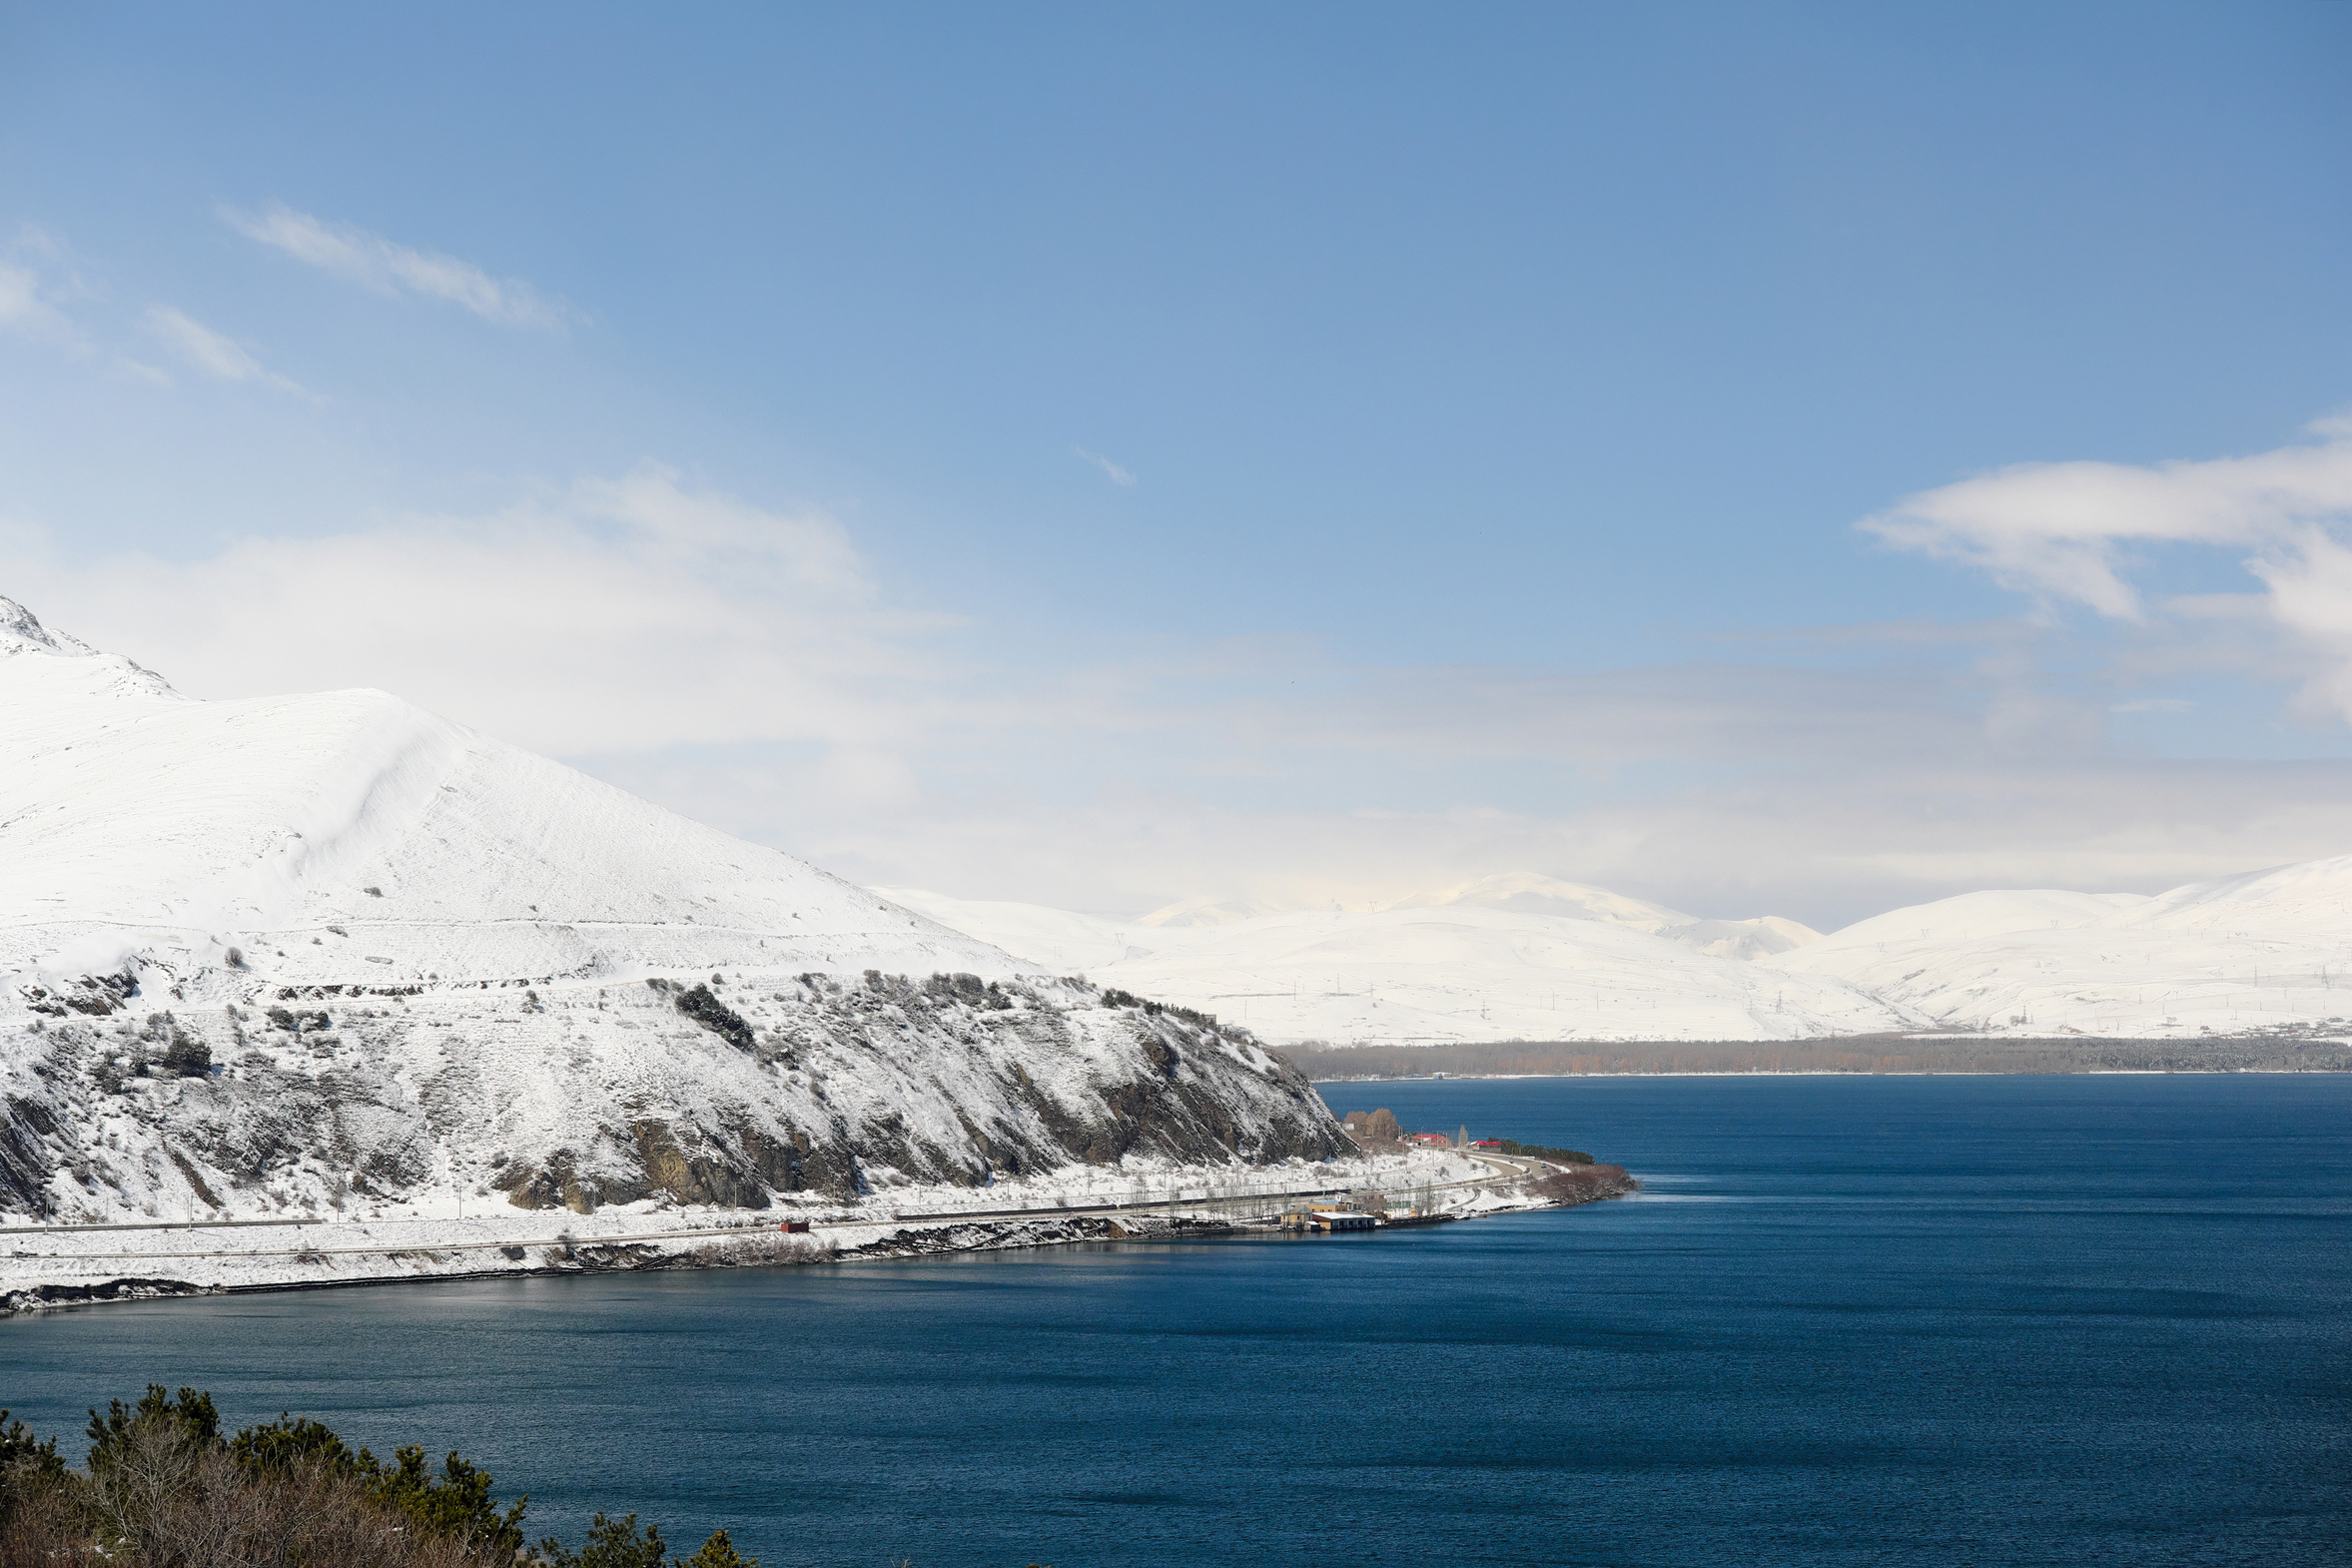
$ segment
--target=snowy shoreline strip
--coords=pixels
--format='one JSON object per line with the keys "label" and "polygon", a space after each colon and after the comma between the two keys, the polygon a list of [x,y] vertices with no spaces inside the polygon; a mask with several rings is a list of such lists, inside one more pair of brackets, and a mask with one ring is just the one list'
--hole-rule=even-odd
{"label": "snowy shoreline strip", "polygon": [[[68,1251],[0,1256],[0,1314],[120,1301],[436,1279],[508,1278],[647,1269],[801,1265],[1106,1241],[1245,1233],[1268,1229],[1267,1198],[1275,1209],[1342,1188],[1323,1188],[1101,1205],[836,1217],[811,1223],[811,1231],[787,1233],[767,1222],[704,1225],[655,1231],[577,1226],[555,1234],[459,1238],[424,1235],[354,1246]],[[1450,1195],[1439,1217],[1450,1219],[1565,1205],[1564,1201],[1515,1189],[1522,1172],[1491,1165],[1476,1177],[1422,1184]],[[510,1266],[483,1268],[465,1253],[503,1252]],[[1246,1217],[1201,1212],[1240,1204],[1257,1210]],[[146,1263],[147,1272],[117,1274],[103,1264]],[[172,1277],[161,1269],[214,1275],[209,1278]],[[1407,1177],[1413,1162],[1382,1174]],[[1569,1201],[1623,1194],[1611,1189]],[[193,1271],[173,1265],[198,1262],[211,1266]]]}

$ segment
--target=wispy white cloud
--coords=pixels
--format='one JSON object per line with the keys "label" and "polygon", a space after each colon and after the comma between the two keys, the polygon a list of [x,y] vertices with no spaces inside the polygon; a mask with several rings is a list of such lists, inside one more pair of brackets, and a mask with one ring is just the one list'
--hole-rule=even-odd
{"label": "wispy white cloud", "polygon": [[333,275],[389,297],[405,293],[452,304],[497,325],[558,333],[578,318],[578,312],[560,300],[546,299],[523,280],[496,278],[465,261],[400,245],[353,225],[331,223],[277,204],[258,213],[222,208],[222,219],[241,234]]}
{"label": "wispy white cloud", "polygon": [[[2035,464],[2009,468],[1911,496],[1861,525],[1896,546],[1981,568],[2003,585],[2051,601],[2075,601],[2111,620],[2137,624],[2218,621],[2254,608],[2269,621],[2296,665],[2306,712],[2352,720],[2352,416],[2315,422],[2308,441],[2248,456],[2136,466],[2096,462]],[[2215,546],[2245,550],[2244,569],[2267,591],[2251,595],[2206,595],[2152,604],[2134,577],[2166,546]]]}
{"label": "wispy white cloud", "polygon": [[[1190,775],[1183,743],[1230,744],[1224,715],[1209,709],[1154,745],[1096,730],[1041,747],[1037,730],[1019,730],[1020,758],[976,752],[967,737],[930,733],[931,752],[902,756],[888,793],[841,775],[829,757],[758,747],[604,756],[595,771],[689,815],[805,855],[855,880],[1133,914],[1193,894],[1360,906],[1429,886],[1510,869],[1536,870],[1720,917],[1786,914],[1826,929],[1894,907],[1987,886],[2154,892],[2186,882],[2352,850],[2352,763],[2257,764],[2078,756],[1989,758],[1977,752],[1905,758],[1860,748],[1801,767],[1750,769],[1655,787],[1581,793],[1564,787],[1549,804],[1495,803],[1476,771],[1388,752],[1354,754],[1343,770],[1270,749],[1261,755],[1293,787],[1268,798]],[[1450,803],[1383,805],[1411,773],[1441,770]],[[1126,767],[1105,766],[1114,743]]]}
{"label": "wispy white cloud", "polygon": [[40,277],[30,267],[0,262],[0,328],[38,336],[61,336],[69,330],[62,314],[42,296]]}
{"label": "wispy white cloud", "polygon": [[86,341],[63,307],[67,300],[87,298],[89,290],[74,268],[63,244],[48,231],[29,225],[21,228],[5,248],[0,248],[0,330],[42,340],[79,352],[87,350]]}
{"label": "wispy white cloud", "polygon": [[616,478],[594,478],[484,517],[416,516],[311,538],[245,538],[218,554],[181,562],[134,554],[68,565],[37,547],[11,551],[10,574],[46,617],[150,663],[194,695],[223,696],[346,685],[378,686],[540,751],[562,754],[750,741],[805,741],[869,750],[900,731],[919,702],[883,690],[928,668],[915,643],[931,623],[884,607],[865,565],[838,524],[823,515],[782,513],[682,482],[674,471],[650,463]]}
{"label": "wispy white cloud", "polygon": [[159,304],[150,307],[143,318],[147,330],[191,367],[217,379],[230,382],[255,382],[299,394],[309,395],[299,384],[264,367],[247,349],[234,340],[202,324],[177,309]]}
{"label": "wispy white cloud", "polygon": [[[94,285],[63,238],[37,226],[26,224],[0,252],[0,332],[44,342],[75,360],[87,360],[101,353],[67,307],[103,303],[103,291]],[[116,373],[154,387],[169,388],[173,382],[163,370],[111,351],[103,356]]]}
{"label": "wispy white cloud", "polygon": [[1072,448],[1073,452],[1101,469],[1112,482],[1123,487],[1133,487],[1138,481],[1134,473],[1106,456],[1092,451],[1083,446],[1074,444]]}
{"label": "wispy white cloud", "polygon": [[198,696],[376,685],[857,879],[1103,910],[1141,910],[1190,895],[1375,899],[1495,871],[1537,869],[1713,915],[1789,914],[1821,926],[1983,885],[2155,890],[2195,878],[2352,849],[2352,761],[2240,762],[2124,755],[2105,735],[2115,711],[2162,711],[2165,685],[2087,675],[2074,632],[2022,624],[1930,635],[1899,624],[1860,628],[1847,643],[1907,651],[1822,664],[1813,641],[1783,653],[1626,669],[1347,666],[1302,638],[1272,637],[1053,667],[1010,667],[990,628],[898,609],[847,531],[825,514],[764,506],[649,465],[547,491],[484,515],[396,517],[315,537],[249,538],[195,559],[67,558],[34,533],[0,539],[0,589],[57,625],[138,659]]}

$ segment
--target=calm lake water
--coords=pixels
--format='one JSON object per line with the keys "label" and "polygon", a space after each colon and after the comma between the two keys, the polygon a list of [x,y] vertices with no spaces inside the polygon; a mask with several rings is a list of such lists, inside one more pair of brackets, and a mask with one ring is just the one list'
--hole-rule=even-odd
{"label": "calm lake water", "polygon": [[1384,1235],[1062,1250],[828,1269],[400,1286],[94,1309],[0,1322],[0,1398],[79,1454],[83,1408],[153,1380],[211,1387],[232,1423],[306,1411],[382,1451],[408,1439],[481,1459],[544,1528],[574,1539],[590,1506],[639,1510],[686,1550],[720,1524],[772,1568],[1277,1564],[2033,1564],[2344,1563],[2352,1524],[2352,1079],[2098,1077],[2055,1079],[1607,1079],[1326,1086],[1336,1111],[1390,1107],[1406,1125],[1586,1148],[1643,1176],[1648,1191],[1629,1201]]}

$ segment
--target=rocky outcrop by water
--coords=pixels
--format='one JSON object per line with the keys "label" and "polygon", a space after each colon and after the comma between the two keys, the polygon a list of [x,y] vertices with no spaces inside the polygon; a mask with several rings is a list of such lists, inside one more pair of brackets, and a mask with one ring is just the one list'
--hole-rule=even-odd
{"label": "rocky outcrop by water", "polygon": [[1554,1206],[1571,1206],[1602,1199],[1627,1195],[1639,1189],[1640,1181],[1618,1165],[1592,1164],[1567,1166],[1531,1182],[1529,1189],[1551,1201]]}
{"label": "rocky outcrop by water", "polygon": [[[737,973],[609,985],[516,982],[458,988],[247,987],[231,999],[195,1007],[158,973],[104,991],[111,1010],[45,1013],[0,1034],[0,1213],[81,1221],[371,1211],[434,1198],[582,1211],[643,1199],[756,1210],[793,1193],[852,1200],[910,1182],[978,1185],[1084,1163],[1111,1167],[1131,1159],[1221,1167],[1349,1157],[1356,1153],[1302,1075],[1240,1031],[1147,1005],[1117,1006],[1075,981]],[[166,1067],[166,1053],[212,1065],[195,1076]]]}

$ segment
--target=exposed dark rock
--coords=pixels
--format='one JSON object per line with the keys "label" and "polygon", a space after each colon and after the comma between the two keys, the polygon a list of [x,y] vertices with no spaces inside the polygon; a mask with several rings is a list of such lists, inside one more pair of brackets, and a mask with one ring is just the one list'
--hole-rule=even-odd
{"label": "exposed dark rock", "polygon": [[178,1150],[166,1145],[166,1155],[199,1198],[209,1206],[217,1210],[224,1206],[192,1163]]}
{"label": "exposed dark rock", "polygon": [[721,1004],[707,986],[699,984],[675,997],[676,1009],[702,1027],[720,1035],[738,1050],[749,1052],[755,1050],[755,1038],[750,1025],[741,1017]]}
{"label": "exposed dark rock", "polygon": [[56,1210],[47,1182],[57,1166],[46,1140],[58,1127],[48,1108],[37,1099],[12,1097],[6,1101],[5,1116],[0,1118],[0,1194],[9,1209],[47,1216]]}
{"label": "exposed dark rock", "polygon": [[630,1130],[648,1182],[680,1202],[729,1207],[766,1208],[770,1203],[767,1189],[755,1171],[740,1171],[707,1152],[682,1149],[669,1123],[648,1120],[635,1123]]}
{"label": "exposed dark rock", "polygon": [[138,1300],[209,1293],[206,1288],[183,1280],[152,1278],[124,1277],[91,1284],[44,1284],[9,1292],[0,1298],[0,1315],[41,1307],[107,1301]]}
{"label": "exposed dark rock", "polygon": [[[980,1184],[1084,1161],[1110,1165],[1131,1156],[1210,1166],[1351,1157],[1355,1152],[1303,1077],[1245,1035],[1162,1008],[1103,1009],[1067,989],[944,974],[922,984],[878,973],[862,986],[814,974],[721,1001],[703,985],[648,981],[663,1001],[649,1012],[646,994],[544,993],[515,980],[503,1000],[439,998],[413,1009],[270,1007],[272,1033],[242,1033],[237,1008],[102,1024],[65,1022],[22,1034],[16,1109],[0,1126],[0,1209],[46,1213],[61,1170],[101,1201],[142,1183],[78,1136],[100,1091],[118,1091],[155,1139],[141,1158],[170,1184],[230,1213],[294,1202],[343,1205],[352,1197],[397,1203],[450,1171],[495,1168],[493,1182],[518,1207],[582,1211],[643,1198],[760,1210],[781,1194],[816,1192],[850,1202],[882,1180]],[[544,1083],[598,1115],[550,1151],[529,1098]],[[746,1056],[694,1054],[656,1021],[671,1010],[735,1044],[757,1034]],[[615,1082],[610,1062],[638,1060],[639,1041],[656,1053],[644,1078]],[[198,1049],[235,1060],[224,1076],[184,1076]],[[314,1003],[358,988],[313,985],[285,1001]]]}

